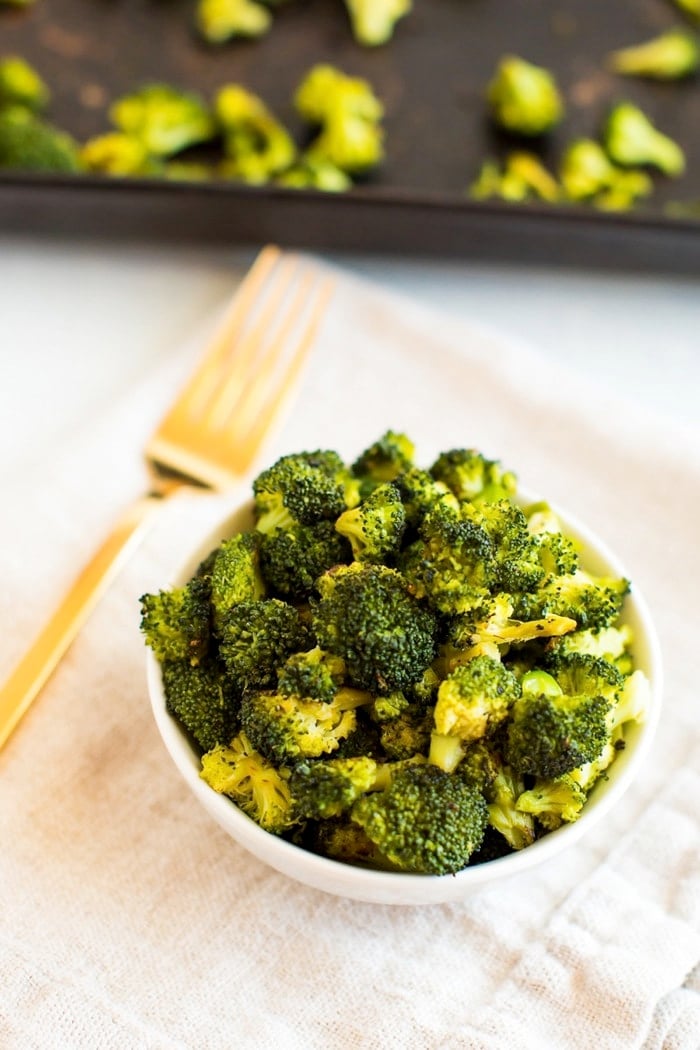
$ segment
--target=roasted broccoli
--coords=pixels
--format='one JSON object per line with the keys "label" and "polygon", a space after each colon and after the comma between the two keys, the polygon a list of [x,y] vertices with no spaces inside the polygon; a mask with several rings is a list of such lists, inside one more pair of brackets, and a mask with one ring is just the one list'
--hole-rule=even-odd
{"label": "roasted broccoli", "polygon": [[321,647],[342,657],[346,662],[348,680],[355,686],[380,692],[403,688],[420,679],[435,653],[436,622],[434,616],[413,597],[406,582],[398,572],[385,566],[354,563],[348,566],[340,566],[321,576],[317,584],[321,598],[313,602],[313,629]]}
{"label": "roasted broccoli", "polygon": [[279,665],[291,654],[309,648],[311,638],[307,627],[301,619],[297,608],[278,599],[273,598],[254,601],[243,601],[231,607],[218,626],[220,654],[226,668],[241,690],[249,688],[266,688],[275,684]]}
{"label": "roasted broccoli", "polygon": [[608,57],[609,66],[618,74],[645,77],[661,80],[674,80],[693,74],[700,65],[700,48],[696,35],[683,28],[672,28],[644,43],[614,51]]}
{"label": "roasted broccoli", "polygon": [[114,125],[122,132],[141,141],[151,157],[159,158],[169,157],[191,146],[211,140],[217,135],[217,125],[210,107],[198,94],[179,90],[166,84],[149,84],[116,100],[110,108],[109,114]]}
{"label": "roasted broccoli", "polygon": [[221,165],[219,171],[222,176],[252,183],[263,183],[289,168],[296,158],[296,146],[291,136],[258,96],[236,84],[230,84],[220,89],[215,98],[214,110],[223,138],[226,159]]}
{"label": "roasted broccoli", "polygon": [[311,524],[325,520],[335,520],[346,508],[356,505],[359,499],[359,486],[347,476],[343,465],[326,451],[283,456],[254,480],[253,488],[257,530],[268,534],[277,529],[287,529],[295,523]]}
{"label": "roasted broccoli", "polygon": [[69,135],[34,115],[24,107],[12,106],[0,111],[0,168],[11,168],[39,172],[76,172],[82,169],[78,145]]}
{"label": "roasted broccoli", "polygon": [[290,790],[299,816],[304,818],[323,819],[339,816],[347,811],[360,796],[372,790],[377,782],[378,766],[372,758],[364,757],[329,759],[297,763],[290,778]]}
{"label": "roasted broccoli", "polygon": [[117,177],[160,175],[163,170],[162,162],[150,155],[146,146],[141,139],[123,132],[111,132],[89,139],[80,149],[80,159],[85,169],[90,172]]}
{"label": "roasted broccoli", "polygon": [[503,169],[493,160],[486,160],[470,187],[470,194],[474,199],[481,200],[497,198],[513,202],[532,200],[541,200],[553,203],[559,201],[562,195],[561,189],[555,177],[549,172],[540,159],[531,153],[519,151],[510,154],[506,157]]}
{"label": "roasted broccoli", "polygon": [[518,811],[532,815],[548,831],[554,830],[564,823],[574,822],[580,815],[586,800],[586,794],[580,783],[568,773],[556,778],[548,780],[542,779],[536,781],[533,787],[518,795],[516,805]]}
{"label": "roasted broccoli", "polygon": [[566,617],[575,620],[579,628],[599,629],[612,625],[620,613],[625,596],[629,590],[629,581],[622,579],[595,577],[580,568],[575,573],[559,576],[548,577],[541,586],[531,593],[518,595],[515,604],[515,614],[520,619],[535,619],[550,615]]}
{"label": "roasted broccoli", "polygon": [[367,46],[376,46],[386,43],[393,35],[395,24],[411,10],[413,0],[344,0],[350,17],[353,33],[358,43]]}
{"label": "roasted broccoli", "polygon": [[487,88],[487,98],[492,118],[496,124],[509,132],[525,136],[539,136],[549,131],[559,123],[564,113],[564,104],[553,75],[546,69],[532,64],[516,56],[508,55],[502,58]]}
{"label": "roasted broccoli", "polygon": [[306,525],[295,523],[286,528],[276,528],[271,532],[262,534],[261,547],[261,562],[264,579],[271,590],[284,599],[294,601],[307,601],[313,592],[315,583],[319,576],[336,565],[350,562],[352,558],[350,545],[335,529],[331,521],[322,521],[314,524]]}
{"label": "roasted broccoli", "polygon": [[433,478],[447,486],[459,501],[490,502],[514,497],[517,485],[517,478],[513,472],[504,470],[500,462],[486,458],[483,454],[473,449],[452,449],[441,454],[429,469]]}
{"label": "roasted broccoli", "polygon": [[208,651],[211,628],[210,589],[207,579],[195,578],[183,587],[155,594],[144,594],[141,599],[141,626],[146,642],[154,652],[159,661],[186,659],[194,665],[200,663]]}
{"label": "roasted broccoli", "polygon": [[327,703],[331,703],[343,681],[345,673],[345,662],[341,659],[317,647],[307,652],[293,653],[278,670],[278,691],[284,695],[298,696]]}
{"label": "roasted broccoli", "polygon": [[252,746],[245,733],[241,732],[227,745],[219,745],[203,755],[200,775],[216,792],[230,796],[241,809],[265,830],[274,834],[280,834],[289,828],[296,820],[288,780]]}
{"label": "roasted broccoli", "polygon": [[35,69],[21,57],[12,55],[0,58],[0,107],[15,106],[20,106],[35,112],[45,109],[50,99],[50,92],[48,87]]}
{"label": "roasted broccoli", "polygon": [[487,821],[487,806],[482,795],[468,784],[431,765],[418,764],[404,768],[393,776],[388,789],[364,795],[351,808],[351,819],[359,825],[384,856],[404,871],[441,875],[454,873],[466,866],[472,853],[481,845]]}
{"label": "roasted broccoli", "polygon": [[490,826],[500,833],[513,850],[519,850],[531,845],[535,838],[535,829],[532,815],[518,808],[517,803],[524,791],[524,781],[513,769],[494,758],[497,770],[485,792],[488,805],[488,819]]}
{"label": "roasted broccoli", "polygon": [[294,97],[297,110],[301,116],[311,124],[320,127],[320,131],[307,150],[307,156],[313,163],[328,163],[350,175],[361,174],[375,167],[384,158],[382,125],[383,107],[367,81],[348,76],[330,65],[317,65],[308,72],[297,89]]}
{"label": "roasted broccoli", "polygon": [[256,601],[264,597],[266,589],[260,568],[260,537],[253,532],[242,532],[223,541],[217,549],[209,571],[206,576],[209,581],[214,622],[218,628],[226,614],[233,606],[245,601]]}
{"label": "roasted broccoli", "polygon": [[399,491],[404,508],[407,525],[414,528],[418,527],[425,516],[439,504],[444,504],[457,513],[459,508],[457,499],[444,482],[436,481],[428,472],[417,467],[410,467],[397,475],[394,482]]}
{"label": "roasted broccoli", "polygon": [[623,102],[614,106],[608,116],[604,131],[604,144],[610,158],[616,163],[626,167],[648,166],[656,168],[670,176],[680,176],[685,169],[685,156],[680,146],[673,140],[659,131],[638,106],[628,102]]}
{"label": "roasted broccoli", "polygon": [[198,0],[195,16],[196,27],[203,38],[211,44],[220,44],[234,37],[255,38],[263,35],[271,28],[272,16],[265,6],[252,0]]}
{"label": "roasted broccoli", "polygon": [[275,180],[276,184],[292,189],[314,189],[329,192],[344,192],[350,189],[353,184],[351,177],[331,162],[320,157],[303,154],[292,166],[277,176]]}
{"label": "roasted broccoli", "polygon": [[193,665],[186,659],[162,662],[162,673],[167,709],[194,738],[201,749],[207,751],[219,744],[229,743],[238,727],[239,692],[236,686],[215,661]]}
{"label": "roasted broccoli", "polygon": [[357,507],[347,510],[338,517],[335,524],[336,530],[350,542],[354,559],[361,562],[388,563],[398,552],[406,525],[406,515],[399,491],[395,485],[389,482],[378,485]]}

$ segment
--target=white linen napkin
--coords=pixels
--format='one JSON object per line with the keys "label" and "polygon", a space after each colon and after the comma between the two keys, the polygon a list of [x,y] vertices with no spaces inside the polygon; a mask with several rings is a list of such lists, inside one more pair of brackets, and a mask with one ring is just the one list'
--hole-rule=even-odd
{"label": "white linen napkin", "polygon": [[[237,846],[205,815],[178,776],[155,731],[146,690],[137,598],[163,585],[195,534],[243,495],[182,500],[165,507],[152,532],[111,589],[0,757],[0,1042],[4,1050],[63,1048],[147,1050],[243,1048],[464,1050],[696,1050],[700,1043],[700,723],[697,705],[696,623],[700,497],[700,436],[619,399],[616,391],[593,388],[539,356],[339,274],[336,292],[293,413],[265,452],[265,463],[286,451],[325,445],[351,458],[388,427],[410,433],[426,466],[442,448],[472,445],[516,468],[523,483],[582,517],[619,553],[653,608],[665,655],[666,689],[662,724],[642,776],[606,820],[565,855],[512,881],[476,892],[461,904],[402,908],[361,904],[316,892],[275,873]],[[101,420],[91,420],[65,449],[48,451],[40,479],[16,480],[0,519],[4,587],[0,589],[1,675],[6,674],[118,509],[144,483],[140,447],[194,359],[194,347],[184,347]]]}

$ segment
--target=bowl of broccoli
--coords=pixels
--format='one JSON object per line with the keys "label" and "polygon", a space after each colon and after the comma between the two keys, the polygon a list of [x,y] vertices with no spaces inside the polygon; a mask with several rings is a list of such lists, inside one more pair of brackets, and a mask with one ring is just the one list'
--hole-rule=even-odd
{"label": "bowl of broccoli", "polygon": [[643,598],[602,542],[570,516],[519,489],[515,474],[472,448],[446,450],[427,469],[417,465],[409,437],[390,430],[349,464],[329,449],[286,455],[257,475],[250,500],[194,546],[193,553],[169,587],[141,598],[141,625],[148,651],[148,685],[156,723],[174,763],[204,808],[241,846],[274,868],[314,888],[363,901],[414,905],[457,900],[495,878],[514,876],[574,843],[605,816],[633,781],[647,754],[661,710],[661,663],[654,625]]}

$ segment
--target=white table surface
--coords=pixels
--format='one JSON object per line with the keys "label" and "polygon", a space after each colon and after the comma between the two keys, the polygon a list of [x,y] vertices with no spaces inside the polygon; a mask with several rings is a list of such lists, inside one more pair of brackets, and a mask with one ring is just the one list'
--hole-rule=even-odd
{"label": "white table surface", "polygon": [[[41,460],[52,443],[67,435],[170,351],[172,345],[191,337],[232,292],[254,253],[240,250],[163,248],[60,240],[0,239],[0,361],[0,439],[6,477]],[[333,261],[426,304],[515,337],[567,362],[575,372],[618,390],[654,412],[700,427],[700,277],[646,276],[402,259],[355,256],[332,257]]]}

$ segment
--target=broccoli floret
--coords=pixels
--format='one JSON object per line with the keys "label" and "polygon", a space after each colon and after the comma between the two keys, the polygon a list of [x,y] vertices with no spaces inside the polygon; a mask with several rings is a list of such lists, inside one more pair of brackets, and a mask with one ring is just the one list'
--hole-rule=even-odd
{"label": "broccoli floret", "polygon": [[649,681],[644,672],[638,669],[634,671],[626,678],[611,707],[608,716],[608,727],[614,739],[618,740],[625,725],[631,721],[640,724],[646,720],[650,709],[652,697]]}
{"label": "broccoli floret", "polygon": [[162,666],[162,675],[167,709],[194,738],[201,749],[207,751],[219,744],[228,743],[232,738],[238,726],[239,697],[236,687],[217,664],[207,662],[193,666],[189,660],[167,661]]}
{"label": "broccoli floret", "polygon": [[348,680],[354,685],[380,693],[404,688],[419,679],[432,660],[435,652],[436,620],[410,593],[406,582],[398,572],[387,567],[354,563],[349,566],[340,566],[323,575],[317,584],[321,597],[312,603],[313,628],[321,647],[340,656],[346,661]]}
{"label": "broccoli floret", "polygon": [[217,792],[231,797],[241,809],[265,830],[273,834],[280,834],[288,829],[296,820],[288,780],[258,752],[254,750],[245,733],[241,733],[226,746],[218,746],[202,756],[201,777]]}
{"label": "broccoli floret", "polygon": [[389,860],[405,871],[443,875],[457,872],[467,865],[471,854],[481,845],[487,821],[487,807],[482,795],[464,782],[431,765],[420,764],[407,767],[395,774],[388,789],[365,795],[354,804],[351,811],[352,820],[361,826],[370,839]]}
{"label": "broccoli floret", "polygon": [[379,760],[394,757],[385,752],[380,739],[380,726],[367,715],[369,705],[364,705],[357,708],[355,712],[356,718],[355,728],[343,739],[339,743],[333,753],[334,757],[343,758],[367,756]]}
{"label": "broccoli floret", "polygon": [[629,590],[629,581],[604,577],[595,577],[581,569],[572,574],[548,578],[540,588],[531,594],[519,595],[515,605],[516,616],[521,619],[528,620],[550,615],[569,617],[575,620],[579,629],[598,629],[612,625],[620,613],[624,599]]}
{"label": "broccoli floret", "polygon": [[347,510],[339,516],[335,524],[336,530],[350,542],[355,561],[378,563],[385,563],[398,552],[406,525],[406,515],[397,487],[391,483],[381,483],[357,507]]}
{"label": "broccoli floret", "polygon": [[313,67],[306,75],[297,89],[294,98],[296,109],[304,119],[320,127],[319,133],[308,148],[306,155],[315,163],[328,163],[350,175],[364,172],[376,166],[383,158],[383,130],[380,123],[383,113],[383,106],[366,80],[350,77],[334,67],[326,64]]}
{"label": "broccoli floret", "polygon": [[93,138],[84,143],[80,152],[81,161],[86,170],[115,177],[159,175],[163,171],[162,162],[155,158],[151,157],[146,146],[142,140],[132,135],[121,132],[111,132]]}
{"label": "broccoli floret", "polygon": [[505,752],[505,759],[517,772],[543,778],[555,778],[597,758],[607,742],[609,733],[606,717],[610,708],[609,702],[602,695],[565,695],[554,678],[543,671],[535,671],[525,675],[521,681],[522,697],[513,705],[511,718],[508,725]]}
{"label": "broccoli floret", "polygon": [[220,167],[221,176],[242,180],[251,183],[263,183],[291,166],[296,156],[296,147],[291,136],[258,96],[236,84],[229,84],[220,89],[215,98],[214,106],[216,117],[224,138],[224,148],[227,158]]}
{"label": "broccoli floret", "polygon": [[263,36],[270,28],[273,19],[268,9],[261,4],[248,0],[198,0],[195,16],[196,26],[201,36],[210,44],[220,44],[234,37],[255,38]]}
{"label": "broccoli floret", "polygon": [[397,690],[392,693],[376,697],[373,702],[370,709],[370,715],[375,722],[382,723],[387,722],[397,718],[410,707],[410,702],[402,691]]}
{"label": "broccoli floret", "polygon": [[387,758],[392,761],[406,761],[417,755],[426,755],[429,749],[433,722],[431,711],[422,709],[418,704],[409,704],[401,713],[394,718],[381,723],[379,736],[382,749]]}
{"label": "broccoli floret", "polygon": [[0,111],[0,167],[40,172],[78,172],[81,168],[79,150],[76,142],[69,135],[50,124],[36,117],[23,107],[14,106]]}
{"label": "broccoli floret", "polygon": [[613,107],[607,119],[604,131],[605,148],[614,162],[626,167],[631,167],[647,165],[658,169],[669,176],[679,176],[685,171],[685,156],[679,145],[669,137],[661,133],[637,106],[625,101]]}
{"label": "broccoli floret", "polygon": [[295,696],[288,696],[279,692],[251,691],[245,694],[241,706],[241,724],[252,743],[261,753],[275,762],[296,762],[302,759],[315,758],[331,753],[337,749],[340,741],[348,737],[356,728],[355,708],[371,701],[371,694],[344,688],[337,691],[330,703]]}
{"label": "broccoli floret", "polygon": [[588,794],[599,779],[605,776],[605,772],[617,756],[618,749],[613,742],[609,741],[595,760],[573,769],[567,776],[581,787],[582,791]]}
{"label": "broccoli floret", "polygon": [[614,51],[607,57],[610,66],[617,74],[646,77],[659,80],[674,80],[685,77],[695,72],[700,65],[700,49],[696,35],[682,28],[672,28],[641,44]]}
{"label": "broccoli floret", "polygon": [[492,746],[492,741],[478,739],[467,746],[456,770],[455,775],[462,779],[487,796],[502,768],[502,763]]}
{"label": "broccoli floret", "polygon": [[555,202],[561,198],[561,189],[555,178],[545,167],[540,159],[531,153],[519,151],[509,154],[506,158],[503,170],[492,160],[485,160],[477,177],[470,187],[470,195],[479,200],[498,198],[514,202],[524,201],[533,199]]}
{"label": "broccoli floret", "polygon": [[517,678],[498,661],[485,656],[479,656],[458,667],[440,685],[434,712],[434,729],[430,745],[430,762],[451,773],[463,758],[467,745],[485,736],[505,720],[513,703],[520,695],[521,689]]}
{"label": "broccoli floret", "polygon": [[297,812],[302,818],[323,819],[338,816],[346,812],[359,797],[374,788],[377,777],[377,763],[369,757],[335,758],[297,764],[290,778],[290,789]]}
{"label": "broccoli floret", "polygon": [[417,528],[425,516],[437,506],[444,503],[454,512],[458,512],[459,506],[457,499],[444,483],[435,480],[428,472],[416,467],[412,467],[397,476],[394,482],[400,494],[404,507],[407,525]]}
{"label": "broccoli floret", "polygon": [[311,848],[315,852],[335,860],[354,865],[369,866],[375,869],[385,870],[395,868],[379,851],[360,826],[346,818],[335,818],[319,822],[314,831],[311,841]]}
{"label": "broccoli floret", "polygon": [[415,446],[408,436],[403,433],[388,430],[379,439],[362,452],[352,465],[352,471],[355,476],[362,479],[363,488],[369,489],[382,483],[394,481],[400,475],[412,468]]}
{"label": "broccoli floret", "polygon": [[463,513],[466,517],[482,527],[490,538],[493,551],[493,565],[494,571],[492,585],[497,590],[509,593],[533,590],[546,574],[540,560],[540,547],[528,528],[527,521],[522,510],[505,498],[495,502],[482,502],[476,507],[466,503]]}
{"label": "broccoli floret", "polygon": [[110,108],[110,117],[115,126],[124,133],[141,141],[151,157],[168,157],[194,145],[212,140],[217,134],[216,122],[208,105],[198,94],[179,90],[166,84],[148,84],[135,91],[116,100]]}
{"label": "broccoli floret", "polygon": [[365,46],[376,46],[386,43],[393,34],[396,23],[411,10],[413,0],[345,0],[351,23],[354,36],[357,42]]}
{"label": "broccoli floret", "polygon": [[676,6],[677,7],[686,14],[689,15],[695,19],[700,19],[700,0],[673,0]]}
{"label": "broccoli floret", "polygon": [[325,460],[323,452],[283,456],[254,480],[253,487],[255,501],[256,527],[260,532],[269,533],[277,528],[288,529],[295,523],[312,524],[325,520],[335,520],[348,506],[345,479],[341,470],[331,470],[333,459]]}
{"label": "broccoli floret", "polygon": [[348,541],[337,532],[333,523],[328,520],[309,525],[294,523],[284,528],[278,528],[262,535],[261,552],[261,562],[263,575],[269,587],[285,599],[301,602],[306,601],[312,593],[317,578],[336,565],[348,563],[353,559]]}
{"label": "broccoli floret", "polygon": [[311,640],[308,629],[301,619],[296,608],[278,599],[269,599],[256,601],[243,601],[232,607],[223,618],[219,627],[221,656],[228,671],[241,691],[248,688],[268,688],[276,683],[277,669],[286,658],[293,653],[310,648]]}
{"label": "broccoli floret", "polygon": [[513,850],[519,850],[531,845],[535,837],[534,821],[531,815],[518,809],[516,804],[524,789],[524,783],[515,771],[507,765],[501,764],[486,793],[488,804],[488,818],[490,826],[500,833]]}
{"label": "broccoli floret", "polygon": [[603,696],[610,704],[615,703],[625,681],[623,676],[615,665],[602,657],[581,653],[567,653],[560,650],[549,654],[546,661],[546,667],[564,693],[570,696],[585,695]]}
{"label": "broccoli floret", "polygon": [[515,852],[505,837],[489,824],[486,829],[481,847],[470,856],[469,867],[493,861],[511,854]]}
{"label": "broccoli floret", "polygon": [[563,824],[576,821],[579,817],[586,799],[586,793],[578,782],[569,773],[554,779],[538,779],[532,788],[525,791],[518,796],[516,806],[518,811],[533,815],[544,828],[549,831],[554,830]]}
{"label": "broccoli floret", "polygon": [[297,696],[327,703],[331,703],[343,681],[345,670],[345,665],[343,660],[316,647],[308,652],[296,653],[289,657],[278,672],[278,691],[284,695]]}
{"label": "broccoli floret", "polygon": [[352,187],[352,179],[346,173],[336,166],[323,158],[304,154],[289,168],[278,176],[275,181],[279,185],[293,189],[314,189],[326,192],[344,192]]}
{"label": "broccoli floret", "polygon": [[230,608],[243,601],[257,601],[265,596],[265,584],[260,571],[260,537],[253,532],[242,532],[223,541],[217,550],[210,571],[211,600],[215,625],[219,625]]}
{"label": "broccoli floret", "polygon": [[529,621],[520,621],[512,617],[513,604],[508,594],[498,593],[485,602],[471,614],[456,617],[450,622],[447,636],[449,645],[457,651],[450,653],[451,658],[447,670],[471,657],[470,650],[477,646],[483,646],[492,643],[498,646],[505,646],[565,635],[576,628],[576,621],[571,618],[552,615]]}
{"label": "broccoli floret", "polygon": [[6,56],[0,60],[0,107],[13,106],[20,106],[36,112],[45,109],[50,99],[50,93],[48,87],[35,69],[20,56]]}
{"label": "broccoli floret", "polygon": [[419,529],[420,539],[405,549],[398,558],[398,565],[408,582],[411,592],[419,599],[426,598],[438,612],[448,615],[456,615],[476,609],[489,597],[491,585],[495,577],[494,551],[489,535],[481,525],[441,504],[426,516]]}
{"label": "broccoli floret", "polygon": [[487,98],[492,118],[496,124],[510,132],[526,136],[539,136],[551,130],[561,121],[564,113],[564,104],[552,73],[546,69],[532,64],[516,56],[508,55],[502,58],[487,89]]}
{"label": "broccoli floret", "polygon": [[471,449],[452,449],[441,454],[430,469],[432,477],[446,485],[459,501],[482,502],[493,502],[514,497],[518,480],[513,472],[504,470],[499,461],[486,459],[479,451]]}
{"label": "broccoli floret", "polygon": [[211,629],[210,625],[209,582],[203,578],[194,578],[183,587],[152,594],[146,594],[141,597],[141,629],[144,634],[146,643],[153,651],[159,661],[187,660],[194,665],[200,663],[208,651]]}
{"label": "broccoli floret", "polygon": [[579,652],[601,657],[614,664],[624,675],[632,669],[630,650],[633,640],[633,633],[628,624],[597,629],[576,630],[548,643],[548,650],[552,652]]}

